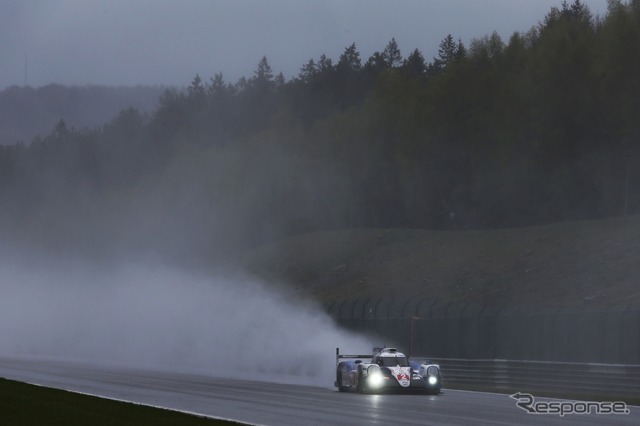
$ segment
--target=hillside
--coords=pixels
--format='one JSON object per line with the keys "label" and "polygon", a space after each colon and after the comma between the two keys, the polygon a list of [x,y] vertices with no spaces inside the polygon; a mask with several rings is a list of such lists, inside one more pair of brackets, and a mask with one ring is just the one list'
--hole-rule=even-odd
{"label": "hillside", "polygon": [[544,307],[581,307],[585,305],[603,307],[640,306],[640,287],[638,281],[640,250],[640,216],[598,221],[574,222],[514,229],[455,232],[418,230],[376,229],[358,229],[305,234],[267,245],[245,253],[240,261],[241,266],[269,282],[286,282],[294,292],[326,302],[359,297],[404,297],[411,296],[449,300],[470,301],[501,306]]}

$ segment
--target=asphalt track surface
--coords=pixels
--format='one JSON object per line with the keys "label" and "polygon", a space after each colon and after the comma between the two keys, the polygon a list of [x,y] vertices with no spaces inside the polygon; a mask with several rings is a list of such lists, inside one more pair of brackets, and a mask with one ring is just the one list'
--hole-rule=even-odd
{"label": "asphalt track surface", "polygon": [[640,425],[640,407],[629,406],[629,415],[543,415],[529,414],[516,406],[515,400],[504,394],[473,392],[445,389],[441,395],[399,394],[364,395],[339,392],[329,384],[317,387],[238,380],[172,372],[131,369],[46,359],[0,357],[0,377],[36,384],[181,411],[218,418],[230,419],[251,424],[270,425],[531,425],[545,424],[556,425]]}

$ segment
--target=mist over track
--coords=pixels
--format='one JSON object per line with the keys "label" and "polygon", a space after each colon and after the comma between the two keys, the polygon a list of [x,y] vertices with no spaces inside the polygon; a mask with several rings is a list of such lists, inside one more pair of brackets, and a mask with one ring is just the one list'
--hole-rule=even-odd
{"label": "mist over track", "polygon": [[28,258],[5,258],[0,286],[3,296],[0,300],[0,353],[27,356],[48,356],[125,366],[197,372],[226,376],[263,377],[271,381],[306,383],[331,382],[334,372],[332,348],[339,346],[356,351],[371,351],[371,342],[340,330],[319,306],[289,300],[247,276],[210,276],[154,264],[94,264],[78,260],[32,257]]}

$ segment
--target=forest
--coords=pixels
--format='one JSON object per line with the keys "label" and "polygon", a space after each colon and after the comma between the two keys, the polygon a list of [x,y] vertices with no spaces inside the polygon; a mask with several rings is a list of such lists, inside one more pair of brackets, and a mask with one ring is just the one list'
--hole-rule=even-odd
{"label": "forest", "polygon": [[96,85],[84,86],[65,86],[53,83],[38,87],[12,85],[0,91],[0,145],[12,144],[29,141],[38,135],[44,135],[50,132],[56,123],[62,118],[69,125],[81,128],[100,126],[115,116],[120,110],[130,107],[137,108],[142,114],[153,111],[156,107],[158,98],[166,88],[153,86],[100,86]]}
{"label": "forest", "polygon": [[290,81],[273,71],[266,56],[260,59],[254,74],[231,84],[219,73],[207,78],[196,75],[186,91],[166,90],[151,115],[132,108],[124,110],[103,126],[77,129],[60,120],[48,136],[0,148],[0,237],[51,248],[97,254],[144,252],[201,260],[305,232],[355,228],[419,228],[449,231],[517,227],[565,221],[600,219],[640,213],[640,0],[610,0],[605,16],[596,16],[577,0],[552,8],[539,23],[504,40],[495,32],[466,44],[445,35],[435,58],[425,58],[418,48],[404,53],[394,39],[368,58],[361,58],[355,43],[345,48],[336,61],[325,55],[308,60]]}

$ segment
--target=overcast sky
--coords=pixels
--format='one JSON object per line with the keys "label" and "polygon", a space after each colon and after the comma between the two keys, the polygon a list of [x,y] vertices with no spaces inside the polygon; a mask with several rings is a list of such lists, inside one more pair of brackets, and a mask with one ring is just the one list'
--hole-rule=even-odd
{"label": "overcast sky", "polygon": [[[266,55],[274,71],[283,73],[287,79],[297,75],[301,65],[324,54],[336,61],[346,46],[355,42],[364,62],[374,51],[381,51],[393,36],[405,56],[417,47],[430,62],[436,54],[439,42],[449,33],[466,43],[496,30],[506,41],[514,31],[525,32],[544,18],[552,6],[560,6],[560,0],[0,0],[0,88],[25,84],[25,61],[28,85],[38,87],[52,82],[68,85],[128,85],[145,84],[186,86],[198,72],[205,80],[221,71],[228,82],[235,82],[242,76],[250,77],[262,56]],[[606,0],[583,0],[595,15],[606,13]]]}

